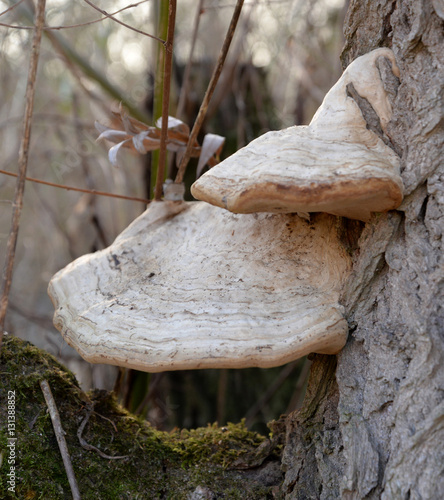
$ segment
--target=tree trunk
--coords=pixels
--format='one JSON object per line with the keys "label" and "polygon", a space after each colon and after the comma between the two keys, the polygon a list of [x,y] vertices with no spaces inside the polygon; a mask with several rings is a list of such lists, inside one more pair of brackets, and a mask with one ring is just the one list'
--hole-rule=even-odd
{"label": "tree trunk", "polygon": [[405,200],[399,209],[382,216],[376,216],[364,227],[344,221],[344,228],[354,255],[354,270],[343,296],[350,328],[349,342],[338,356],[315,356],[304,407],[287,418],[287,439],[284,455],[286,499],[326,498],[444,499],[444,278],[442,239],[444,227],[444,133],[443,129],[444,45],[444,5],[442,0],[351,0],[344,28],[346,42],[342,57],[344,67],[357,57],[381,46],[393,48],[401,73],[399,82],[393,82],[381,66],[381,73],[393,98],[394,115],[388,130],[393,146],[402,159],[402,175],[405,187]]}

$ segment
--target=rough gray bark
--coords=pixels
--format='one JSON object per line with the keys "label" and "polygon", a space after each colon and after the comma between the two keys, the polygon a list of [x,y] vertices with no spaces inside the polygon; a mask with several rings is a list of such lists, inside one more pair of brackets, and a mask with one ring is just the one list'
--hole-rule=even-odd
{"label": "rough gray bark", "polygon": [[[346,44],[342,56],[344,67],[357,57],[381,46],[392,47],[401,71],[400,83],[391,81],[382,62],[380,70],[393,97],[394,116],[387,132],[391,143],[402,159],[402,175],[406,190],[404,202],[398,210],[375,218],[364,227],[344,226],[354,257],[354,275],[343,295],[351,333],[347,345],[336,359],[329,356],[316,356],[303,409],[287,418],[287,441],[284,453],[285,482],[284,491],[287,499],[328,498],[444,499],[444,269],[442,255],[442,236],[444,228],[444,112],[444,6],[439,0],[352,0],[345,21]],[[371,121],[370,111],[358,102],[366,117]]]}

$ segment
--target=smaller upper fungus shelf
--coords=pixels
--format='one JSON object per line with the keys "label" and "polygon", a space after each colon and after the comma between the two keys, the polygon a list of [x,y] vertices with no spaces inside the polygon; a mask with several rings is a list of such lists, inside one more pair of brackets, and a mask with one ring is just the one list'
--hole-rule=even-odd
{"label": "smaller upper fungus shelf", "polygon": [[269,132],[258,138],[207,172],[192,185],[192,194],[196,198],[237,213],[269,212],[274,213],[323,212],[368,222],[372,212],[384,212],[399,207],[403,197],[403,185],[399,172],[400,160],[396,153],[369,129],[358,105],[347,93],[347,85],[353,84],[359,95],[368,100],[380,119],[381,127],[385,131],[393,113],[376,64],[379,57],[386,57],[391,63],[394,74],[399,77],[399,71],[392,51],[387,48],[380,48],[358,58],[348,66],[339,80],[328,93],[319,109],[308,126],[294,126],[284,130]]}

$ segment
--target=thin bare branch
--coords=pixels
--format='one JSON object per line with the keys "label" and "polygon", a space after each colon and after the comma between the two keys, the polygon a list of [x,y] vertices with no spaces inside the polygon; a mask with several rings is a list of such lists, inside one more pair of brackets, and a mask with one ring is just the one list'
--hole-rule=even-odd
{"label": "thin bare branch", "polygon": [[[103,110],[107,115],[109,112],[109,106],[104,101],[102,97],[90,89],[85,83],[82,77],[82,72],[88,76],[88,68],[81,65],[76,57],[74,57],[74,61],[70,56],[73,54],[66,51],[63,45],[57,37],[57,35],[52,33],[45,33],[45,34],[61,57],[61,59],[76,80],[79,86],[85,94]],[[109,82],[103,82],[107,85]],[[115,93],[114,89],[110,89]]]}
{"label": "thin bare branch", "polygon": [[148,405],[149,401],[153,398],[164,375],[164,373],[155,373],[150,376],[150,381],[148,391],[146,395],[137,408],[134,412],[135,415],[141,415],[144,408]]}
{"label": "thin bare branch", "polygon": [[310,371],[311,363],[306,357],[303,362],[302,370],[298,376],[294,389],[294,391],[289,403],[288,404],[285,413],[289,414],[302,406],[303,401],[305,394],[305,388]]}
{"label": "thin bare branch", "polygon": [[[228,3],[224,4],[216,3],[215,4],[206,6],[204,10],[220,10],[226,8],[232,8],[236,5],[233,3]],[[265,0],[261,3],[268,5],[279,4],[286,4],[284,3],[290,4],[294,1],[292,0]],[[256,4],[258,0],[254,0],[250,2],[246,2],[245,5],[252,6]]]}
{"label": "thin bare branch", "polygon": [[[19,1],[8,8],[2,12],[0,13],[0,17],[4,15],[12,10],[18,6],[25,1],[23,0],[19,0]],[[32,29],[35,27],[29,27]]]}
{"label": "thin bare branch", "polygon": [[[25,177],[26,181],[28,181],[53,187],[60,188],[70,191],[80,192],[94,195],[103,196],[141,202],[146,204],[150,204],[150,200],[144,198],[134,197],[116,194],[102,191],[86,189],[69,186],[64,185],[41,180],[30,177]],[[0,173],[6,175],[14,177],[18,177],[18,174],[6,171],[0,169]]]}
{"label": "thin bare branch", "polygon": [[[59,233],[66,239],[67,245],[67,250],[71,258],[71,260],[75,260],[78,256],[75,250],[76,240],[77,242],[77,236],[71,233],[67,227],[66,228],[66,224],[62,224],[59,218],[60,215],[58,211],[56,214],[56,209],[50,205],[48,201],[48,197],[43,195],[41,191],[37,188],[35,183],[31,183],[35,193],[38,201],[42,205],[36,209],[40,211],[40,208],[47,214],[50,220],[53,224]],[[12,309],[13,303],[8,306]]]}
{"label": "thin bare branch", "polygon": [[162,187],[164,182],[164,178],[166,159],[169,107],[171,80],[173,49],[176,12],[176,0],[169,0],[169,10],[168,23],[167,40],[165,46],[165,53],[164,75],[163,88],[162,111],[162,122],[160,142],[159,159],[155,192],[155,200],[160,200],[162,195]]}
{"label": "thin bare branch", "polygon": [[[184,110],[188,94],[193,57],[195,47],[197,39],[198,32],[201,16],[204,11],[203,7],[205,0],[199,0],[195,16],[190,51],[184,72],[176,111],[175,115],[181,119],[185,119]],[[169,159],[167,178],[172,179],[174,176],[176,169],[175,155],[171,155]]]}
{"label": "thin bare branch", "polygon": [[[101,22],[109,18],[109,16],[104,16],[104,17],[91,21],[77,24],[73,25],[59,26],[50,26],[43,28],[46,30],[57,30],[68,29],[86,26],[97,23]],[[110,14],[110,16],[115,16],[115,15],[131,8],[134,8],[138,6],[143,3],[145,3],[150,0],[142,0],[138,2],[124,7]]]}
{"label": "thin bare branch", "polygon": [[[89,201],[89,205],[91,209],[91,221],[97,232],[97,236],[105,249],[109,244],[105,229],[104,228],[96,204],[96,197],[90,197]],[[88,157],[80,147],[78,154],[80,157],[80,162],[83,172],[86,185],[89,190],[94,190],[95,188]],[[78,144],[82,143],[83,130],[79,123],[80,118],[79,113],[79,106],[77,93],[73,92],[72,97],[72,106],[74,121],[76,124],[75,129],[76,139]]]}
{"label": "thin bare branch", "polygon": [[33,323],[45,329],[45,330],[49,330],[53,328],[53,323],[52,316],[48,315],[42,315],[26,310],[23,306],[21,300],[17,300],[15,303],[13,298],[10,298],[9,303],[9,309],[28,321]]}
{"label": "thin bare branch", "polygon": [[190,160],[192,148],[205,118],[209,103],[218,81],[234,34],[243,6],[244,0],[237,0],[236,6],[219,56],[217,64],[209,84],[203,100],[197,117],[190,135],[186,150],[182,158],[175,181],[177,183],[181,183],[183,179],[189,160]]}
{"label": "thin bare branch", "polygon": [[26,30],[30,30],[35,29],[31,26],[25,26],[13,25],[5,23],[0,23],[0,26],[3,27],[15,29]]}
{"label": "thin bare branch", "polygon": [[[45,26],[43,29],[44,31],[59,30],[75,28],[87,26],[101,22],[109,18],[109,16],[105,16],[98,19],[91,21],[72,25],[52,26]],[[110,16],[115,16],[115,15],[131,8],[134,8],[143,3],[145,3],[150,0],[142,0],[136,3],[126,6],[110,14]],[[34,26],[23,26],[0,23],[0,26],[17,29],[34,29]],[[0,14],[1,17],[4,13],[5,14],[17,6],[25,0],[20,0],[20,1]]]}
{"label": "thin bare branch", "polygon": [[[54,127],[54,123],[57,122],[60,126],[64,126],[73,127],[79,125],[83,127],[91,130],[95,130],[95,128],[91,121],[86,119],[74,120],[70,117],[64,116],[63,114],[51,113],[34,113],[33,116],[34,127],[37,121],[42,121],[38,124],[50,127]],[[22,123],[23,117],[9,117],[0,123],[0,130],[4,128],[9,128],[12,126],[18,126],[21,121]],[[109,109],[107,107],[107,112]]]}
{"label": "thin bare branch", "polygon": [[73,500],[79,500],[81,499],[79,490],[70,457],[68,449],[64,435],[65,433],[62,426],[59,413],[47,380],[41,380],[40,384],[49,412],[63,461],[68,478],[73,498]]}
{"label": "thin bare branch", "polygon": [[[243,47],[251,17],[255,7],[257,7],[259,0],[255,0],[252,3],[244,4],[242,23],[237,29],[239,35],[237,39],[237,44],[230,49],[230,60],[227,68],[227,61],[225,64],[224,70],[221,75],[219,84],[216,89],[207,110],[206,119],[210,120],[220,107],[222,101],[232,89],[232,86],[236,80],[236,75],[239,74],[240,68],[239,62],[243,51],[242,47]],[[248,10],[244,10],[246,5],[250,7]]]}
{"label": "thin bare branch", "polygon": [[197,39],[198,31],[201,17],[203,10],[204,0],[199,0],[194,21],[193,32],[190,51],[186,67],[185,67],[183,79],[181,88],[179,98],[176,114],[177,118],[183,119],[183,113],[184,109],[190,81],[190,76],[193,59],[194,50]]}
{"label": "thin bare branch", "polygon": [[133,27],[121,21],[116,18],[111,14],[107,13],[105,10],[101,9],[94,4],[89,0],[84,0],[86,3],[96,10],[100,12],[108,18],[109,18],[121,25],[125,26],[125,27],[145,36],[149,37],[156,40],[166,46],[166,41],[162,39]]}
{"label": "thin bare branch", "polygon": [[277,391],[296,368],[300,364],[298,359],[284,366],[277,377],[273,382],[268,388],[256,402],[247,412],[245,415],[245,419],[247,427],[252,425],[253,421],[256,416],[265,406],[268,402],[274,395]]}
{"label": "thin bare branch", "polygon": [[107,417],[104,416],[100,414],[95,411],[94,410],[94,414],[99,417],[107,421],[111,424],[115,431],[116,432],[118,432],[117,426],[115,424],[112,420]]}
{"label": "thin bare branch", "polygon": [[220,369],[219,372],[218,382],[217,397],[217,405],[216,420],[219,426],[221,426],[225,423],[226,405],[227,394],[228,380],[228,369]]}
{"label": "thin bare branch", "polygon": [[[132,115],[142,121],[146,121],[152,119],[138,107],[132,104],[128,99],[123,96],[122,92],[111,83],[108,78],[101,73],[96,69],[95,65],[91,65],[88,61],[75,51],[71,45],[58,32],[46,31],[45,33],[56,49],[65,59],[71,62],[70,69],[75,77],[77,76],[74,70],[74,65],[79,68],[83,75],[99,84],[102,89],[118,102],[122,102],[128,109]],[[32,15],[29,9],[23,9],[23,14],[27,19],[32,20]],[[89,95],[97,99],[93,94]]]}
{"label": "thin bare branch", "polygon": [[31,132],[31,125],[34,102],[35,88],[37,70],[42,34],[42,30],[45,18],[45,10],[46,0],[38,0],[33,41],[28,74],[28,80],[26,94],[26,104],[25,108],[23,132],[18,162],[18,168],[19,172],[14,196],[11,226],[7,244],[5,264],[4,263],[2,290],[0,301],[0,350],[2,342],[9,295],[12,279],[16,247],[23,201]]}
{"label": "thin bare branch", "polygon": [[91,404],[87,406],[87,413],[80,425],[77,432],[77,436],[82,447],[83,448],[89,451],[94,451],[100,456],[105,459],[111,460],[114,459],[124,459],[129,457],[127,456],[111,456],[106,454],[96,447],[87,443],[85,439],[82,436],[83,431],[91,416],[94,410],[94,406],[95,405]]}

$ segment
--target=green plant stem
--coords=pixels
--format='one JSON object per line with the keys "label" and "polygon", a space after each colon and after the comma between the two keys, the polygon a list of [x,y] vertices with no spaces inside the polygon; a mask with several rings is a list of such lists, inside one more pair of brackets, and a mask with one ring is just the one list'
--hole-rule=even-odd
{"label": "green plant stem", "polygon": [[[156,45],[156,68],[154,80],[153,111],[153,119],[154,123],[162,114],[163,104],[164,80],[164,70],[166,50],[164,46]],[[161,38],[167,39],[168,33],[168,26],[169,4],[168,0],[161,0],[155,4],[157,10],[158,24],[158,30],[157,35]],[[159,160],[159,150],[151,152],[151,171],[150,176],[151,180],[150,184],[151,188],[151,197],[154,197],[154,195],[157,183]]]}

